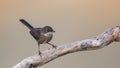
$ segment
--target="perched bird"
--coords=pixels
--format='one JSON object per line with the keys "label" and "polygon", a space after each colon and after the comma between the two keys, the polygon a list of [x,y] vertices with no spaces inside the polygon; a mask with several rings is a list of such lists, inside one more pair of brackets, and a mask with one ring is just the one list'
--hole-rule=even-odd
{"label": "perched bird", "polygon": [[55,48],[56,48],[56,46],[48,42],[52,41],[51,40],[53,36],[54,31],[55,32],[52,28],[53,27],[47,26],[46,26],[42,28],[35,28],[28,23],[28,22],[23,19],[20,19],[20,23],[21,22],[30,29],[30,33],[33,37],[38,43],[39,55],[41,54],[40,48],[40,44],[42,44],[46,43],[50,45]]}

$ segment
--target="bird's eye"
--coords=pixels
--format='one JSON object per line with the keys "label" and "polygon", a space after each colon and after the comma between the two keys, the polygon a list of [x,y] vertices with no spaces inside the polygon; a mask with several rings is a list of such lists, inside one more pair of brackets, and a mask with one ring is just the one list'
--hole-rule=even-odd
{"label": "bird's eye", "polygon": [[46,29],[47,32],[49,32],[49,29]]}

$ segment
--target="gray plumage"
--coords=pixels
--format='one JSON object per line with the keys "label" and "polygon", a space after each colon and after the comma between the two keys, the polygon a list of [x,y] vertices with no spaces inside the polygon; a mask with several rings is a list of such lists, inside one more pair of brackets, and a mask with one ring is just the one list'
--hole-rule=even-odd
{"label": "gray plumage", "polygon": [[20,19],[20,20],[24,25],[30,29],[30,33],[33,37],[38,43],[39,52],[39,56],[41,54],[40,49],[40,44],[44,44],[45,43],[49,44],[53,47],[55,48],[56,46],[48,42],[52,41],[51,40],[53,36],[53,34],[51,33],[56,32],[51,28],[53,27],[47,26],[46,26],[42,28],[35,28],[26,21],[24,19]]}

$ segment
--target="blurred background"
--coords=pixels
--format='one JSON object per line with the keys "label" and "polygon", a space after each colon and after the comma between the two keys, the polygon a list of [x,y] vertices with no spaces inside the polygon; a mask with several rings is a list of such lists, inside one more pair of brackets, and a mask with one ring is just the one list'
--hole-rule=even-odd
{"label": "blurred background", "polygon": [[[28,28],[27,28],[18,20],[22,18],[26,20],[31,24],[36,27],[42,27],[46,25],[49,25],[53,27],[53,28],[56,32],[53,39],[51,43],[58,45],[64,44],[65,43],[74,42],[80,40],[87,39],[95,36],[101,33],[107,29],[117,25],[118,26],[120,26],[120,1],[118,0],[0,0],[0,62],[0,68],[10,68],[25,58],[32,55],[36,54],[38,50],[38,47],[36,41],[30,36]],[[43,68],[120,68],[120,43],[116,42],[115,42],[104,48],[98,50],[90,51],[78,52],[66,55],[58,58],[40,67]],[[49,48],[51,48],[51,46],[45,44],[41,45],[41,47],[42,52],[43,51]]]}

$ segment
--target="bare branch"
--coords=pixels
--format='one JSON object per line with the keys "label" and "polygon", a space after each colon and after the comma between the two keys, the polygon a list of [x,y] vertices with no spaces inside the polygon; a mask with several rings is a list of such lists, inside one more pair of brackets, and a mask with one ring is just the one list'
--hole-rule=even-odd
{"label": "bare branch", "polygon": [[107,30],[101,34],[97,36],[90,39],[83,40],[81,41],[77,41],[72,43],[62,44],[64,45],[59,45],[56,49],[54,48],[49,49],[44,51],[40,57],[38,54],[31,56],[27,58],[26,58],[17,64],[18,65],[13,66],[13,68],[35,68],[37,67],[45,64],[52,60],[53,60],[61,56],[75,52],[81,51],[94,50],[102,48],[108,45],[113,42],[113,41],[118,42],[120,41],[120,26],[116,26],[114,27],[113,27]]}

